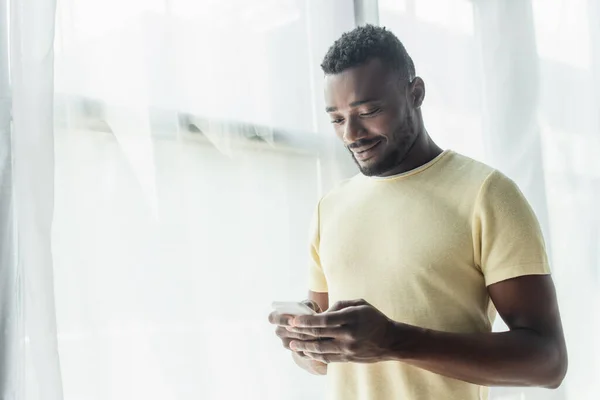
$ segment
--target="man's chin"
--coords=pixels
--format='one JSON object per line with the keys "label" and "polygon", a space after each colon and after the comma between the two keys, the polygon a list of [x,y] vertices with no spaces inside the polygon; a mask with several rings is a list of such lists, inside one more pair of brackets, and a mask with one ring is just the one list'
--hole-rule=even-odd
{"label": "man's chin", "polygon": [[385,157],[372,158],[363,162],[358,161],[354,156],[353,158],[359,169],[362,174],[369,177],[374,176],[384,176],[391,171],[395,169],[398,164],[396,154],[391,154]]}
{"label": "man's chin", "polygon": [[355,159],[355,163],[356,163],[361,173],[366,176],[377,176],[381,174],[384,174],[386,171],[382,169],[380,163],[374,162],[361,163]]}

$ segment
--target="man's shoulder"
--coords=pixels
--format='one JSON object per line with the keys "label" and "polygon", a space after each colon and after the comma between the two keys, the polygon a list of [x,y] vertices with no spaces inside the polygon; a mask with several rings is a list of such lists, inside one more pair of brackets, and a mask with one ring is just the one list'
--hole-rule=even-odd
{"label": "man's shoulder", "polygon": [[454,153],[453,169],[461,173],[466,178],[471,180],[476,184],[483,188],[490,186],[503,185],[516,186],[515,182],[499,170],[482,162],[458,153]]}
{"label": "man's shoulder", "polygon": [[494,168],[480,161],[457,152],[452,151],[447,159],[446,163],[443,167],[444,172],[449,173],[455,173],[456,177],[462,176],[462,178],[483,182],[496,171]]}
{"label": "man's shoulder", "polygon": [[345,196],[352,192],[357,190],[361,190],[362,186],[369,180],[363,174],[359,173],[351,177],[343,180],[342,180],[337,183],[323,196],[322,201],[340,196]]}

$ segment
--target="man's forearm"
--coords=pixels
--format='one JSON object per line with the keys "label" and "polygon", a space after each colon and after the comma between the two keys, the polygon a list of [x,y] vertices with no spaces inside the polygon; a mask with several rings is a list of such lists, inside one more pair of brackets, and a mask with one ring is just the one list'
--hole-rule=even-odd
{"label": "man's forearm", "polygon": [[314,375],[327,375],[327,364],[322,363],[318,361],[310,359],[305,357],[301,357],[298,353],[292,351],[292,356],[296,364],[307,371]]}
{"label": "man's forearm", "polygon": [[529,330],[516,329],[508,332],[496,333],[467,334],[451,333],[415,328],[414,332],[407,335],[405,326],[393,324],[390,330],[391,344],[390,359],[399,360],[435,373],[476,384],[487,386],[536,386],[555,388],[559,386],[566,372],[566,353],[562,344]]}

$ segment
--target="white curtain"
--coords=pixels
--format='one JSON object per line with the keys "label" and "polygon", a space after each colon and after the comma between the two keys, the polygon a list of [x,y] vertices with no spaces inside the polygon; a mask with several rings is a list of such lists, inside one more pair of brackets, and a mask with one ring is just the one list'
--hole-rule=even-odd
{"label": "white curtain", "polygon": [[[0,33],[0,179],[0,247],[1,373],[3,398],[86,400],[291,399],[322,398],[324,380],[301,372],[281,347],[266,320],[271,300],[301,299],[306,293],[305,265],[308,221],[316,200],[338,180],[357,172],[344,149],[337,143],[323,110],[321,59],[331,42],[360,22],[374,20],[393,30],[405,44],[428,88],[423,114],[429,132],[440,144],[498,167],[518,182],[537,211],[549,243],[570,354],[570,372],[561,390],[494,389],[494,399],[597,399],[600,392],[600,345],[593,340],[600,336],[600,198],[599,126],[600,0],[385,0],[373,1],[325,0],[58,0],[56,13],[54,89],[52,83],[53,0],[12,0],[10,10],[4,2],[0,14],[11,28]],[[59,365],[53,318],[57,317]],[[50,122],[54,90],[54,138]],[[49,247],[53,211],[52,254]]]}
{"label": "white curtain", "polygon": [[51,0],[14,0],[0,2],[0,151],[0,364],[0,398],[10,400],[63,400],[57,343],[51,246],[51,228],[54,204],[53,69],[53,51],[55,2]]}
{"label": "white curtain", "polygon": [[319,398],[324,382],[299,371],[278,342],[267,320],[271,301],[306,297],[305,260],[309,218],[322,190],[340,177],[345,164],[336,161],[327,119],[323,112],[321,57],[337,37],[354,26],[353,4],[345,0],[324,2],[296,0],[224,1],[133,1],[59,0],[57,11],[56,66],[56,205],[53,241],[59,345],[66,400],[306,399]]}

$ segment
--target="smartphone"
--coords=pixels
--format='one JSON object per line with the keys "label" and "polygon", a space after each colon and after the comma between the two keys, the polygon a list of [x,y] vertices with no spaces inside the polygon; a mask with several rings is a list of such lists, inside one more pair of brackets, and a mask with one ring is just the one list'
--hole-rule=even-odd
{"label": "smartphone", "polygon": [[278,313],[282,314],[295,316],[304,315],[311,315],[316,314],[310,307],[303,303],[299,302],[273,302],[272,306]]}

